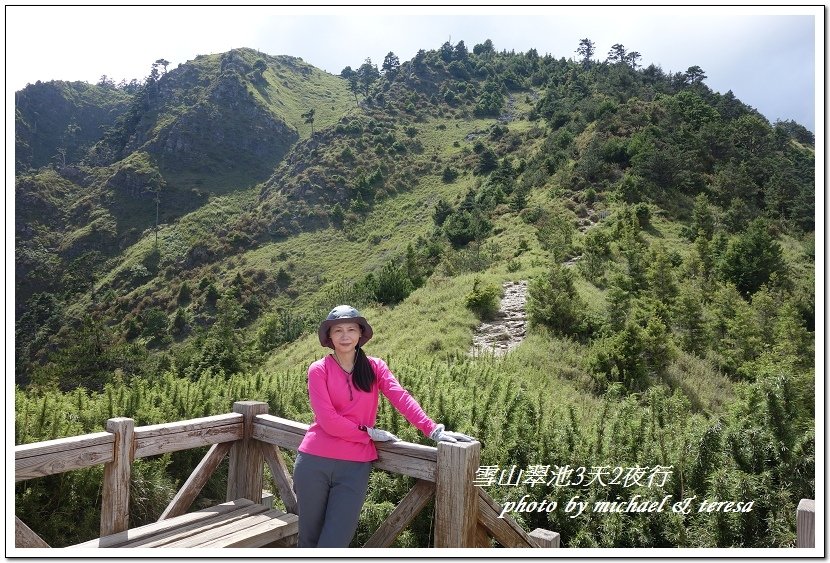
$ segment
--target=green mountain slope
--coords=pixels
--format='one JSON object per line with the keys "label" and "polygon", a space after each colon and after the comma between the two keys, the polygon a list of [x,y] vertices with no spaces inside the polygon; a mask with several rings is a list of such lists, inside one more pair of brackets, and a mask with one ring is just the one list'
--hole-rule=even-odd
{"label": "green mountain slope", "polygon": [[[369,62],[336,78],[291,57],[272,57],[246,48],[198,58],[141,84],[128,109],[77,164],[18,171],[16,216],[18,443],[97,428],[107,416],[134,416],[140,424],[219,413],[241,397],[267,401],[273,413],[308,422],[303,368],[321,353],[314,328],[333,305],[346,302],[362,308],[377,328],[370,352],[384,357],[435,419],[485,439],[483,464],[673,465],[677,470],[661,493],[712,498],[758,498],[758,511],[726,521],[702,516],[575,521],[560,514],[523,515],[526,526],[556,529],[567,546],[779,546],[792,541],[791,504],[814,494],[812,447],[815,319],[814,148],[808,131],[794,123],[770,123],[732,95],[710,91],[697,67],[672,75],[620,61],[577,61],[495,51],[489,41],[469,51],[463,42],[424,52],[398,65],[388,56],[382,73]],[[517,350],[502,360],[467,356],[475,329],[506,281],[529,280],[530,334]],[[368,504],[379,514],[408,488],[393,478],[373,485]],[[503,498],[532,493],[567,501],[566,488],[499,488]],[[183,478],[194,454],[181,453],[155,480]],[[399,542],[412,547],[428,542],[429,522],[420,518]],[[378,422],[406,439],[421,440],[386,408]],[[604,499],[631,491],[592,486],[585,497]],[[51,425],[38,412],[54,402],[65,407]],[[772,485],[788,474],[795,477],[787,489]],[[364,521],[359,537],[373,531]]]}
{"label": "green mountain slope", "polygon": [[[200,57],[145,83],[130,99],[116,88],[73,86],[78,92],[94,91],[101,97],[100,112],[107,110],[105,94],[121,100],[121,112],[105,132],[99,131],[94,139],[80,133],[69,139],[51,123],[57,119],[39,109],[41,104],[64,121],[74,122],[79,111],[54,102],[54,91],[60,83],[28,88],[19,94],[18,113],[37,124],[41,137],[66,143],[67,163],[56,168],[60,181],[54,182],[54,172],[23,174],[27,167],[19,168],[21,205],[16,207],[17,223],[26,226],[18,231],[18,246],[26,248],[50,247],[62,269],[72,269],[73,260],[91,252],[90,267],[102,268],[103,262],[138,240],[142,231],[173,220],[205,204],[210,194],[232,192],[267,178],[292,144],[311,132],[301,116],[305,104],[320,108],[314,121],[321,127],[327,126],[352,109],[353,101],[342,79],[326,74],[292,57],[271,57],[245,48],[224,54]],[[41,278],[55,282],[52,286],[29,276],[39,269],[23,254],[18,268],[23,299],[40,290],[59,291],[60,283],[50,270],[43,270]],[[27,145],[29,129],[19,127],[18,144]],[[49,236],[37,234],[40,222],[48,224]],[[38,150],[52,156],[53,148]],[[43,238],[61,239],[59,245]],[[83,133],[92,129],[84,121]],[[72,190],[58,187],[72,185]]]}
{"label": "green mountain slope", "polygon": [[129,106],[130,96],[124,91],[101,85],[92,85],[82,82],[69,82],[59,81],[39,82],[15,93],[15,158],[17,172],[50,164],[77,163],[88,148],[99,139],[105,130],[114,124],[118,117],[124,114]]}

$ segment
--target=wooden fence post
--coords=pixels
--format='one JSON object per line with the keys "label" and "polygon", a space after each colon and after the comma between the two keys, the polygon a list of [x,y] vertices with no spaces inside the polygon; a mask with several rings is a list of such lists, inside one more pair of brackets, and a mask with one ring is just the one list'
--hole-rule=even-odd
{"label": "wooden fence post", "polygon": [[268,403],[253,401],[236,401],[233,406],[233,412],[243,414],[243,438],[234,442],[229,454],[229,463],[227,493],[227,501],[246,498],[256,503],[261,503],[263,488],[263,469],[264,459],[261,449],[252,437],[253,423],[255,416],[268,413]]}
{"label": "wooden fence post", "polygon": [[439,442],[437,448],[437,463],[435,509],[435,547],[440,548],[476,547],[476,540],[478,509],[478,492],[474,485],[475,473],[479,465],[480,457],[480,441],[451,443]]}
{"label": "wooden fence post", "polygon": [[134,419],[120,417],[107,420],[106,431],[113,433],[115,437],[113,448],[113,461],[104,464],[100,529],[101,537],[124,531],[129,528],[129,501],[131,466],[134,454]]}
{"label": "wooden fence post", "polygon": [[527,535],[536,543],[536,546],[542,548],[559,548],[560,544],[560,534],[552,531],[540,528],[536,528]]}
{"label": "wooden fence post", "polygon": [[796,548],[815,548],[815,501],[811,499],[801,499],[797,508],[797,535]]}

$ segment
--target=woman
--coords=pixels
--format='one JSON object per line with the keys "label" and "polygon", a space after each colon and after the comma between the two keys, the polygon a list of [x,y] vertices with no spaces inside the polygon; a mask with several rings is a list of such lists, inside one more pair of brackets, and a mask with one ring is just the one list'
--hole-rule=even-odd
{"label": "woman", "polygon": [[355,308],[341,304],[333,309],[319,327],[318,334],[321,345],[334,349],[332,353],[311,364],[308,370],[308,391],[314,419],[299,447],[294,467],[294,489],[298,499],[299,527],[298,547],[348,547],[356,530],[361,507],[365,499],[372,463],[378,456],[373,442],[400,440],[391,433],[375,427],[380,392],[412,424],[435,441],[473,441],[470,436],[445,430],[443,425],[434,423],[395,378],[383,360],[365,355],[362,346],[372,338],[372,328]]}

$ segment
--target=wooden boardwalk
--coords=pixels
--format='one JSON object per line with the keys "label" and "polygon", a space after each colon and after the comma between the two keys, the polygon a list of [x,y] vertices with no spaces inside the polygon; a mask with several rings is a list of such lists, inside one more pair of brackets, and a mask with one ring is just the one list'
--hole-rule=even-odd
{"label": "wooden boardwalk", "polygon": [[271,546],[298,533],[298,517],[245,499],[239,499],[212,507],[113,534],[75,545],[69,548],[238,548]]}

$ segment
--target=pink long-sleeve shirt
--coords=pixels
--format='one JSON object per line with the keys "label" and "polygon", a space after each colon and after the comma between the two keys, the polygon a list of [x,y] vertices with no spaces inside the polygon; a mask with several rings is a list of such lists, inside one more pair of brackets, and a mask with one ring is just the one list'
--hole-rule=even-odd
{"label": "pink long-sleeve shirt", "polygon": [[372,461],[378,458],[375,446],[367,432],[359,429],[359,425],[375,427],[380,391],[398,411],[414,426],[428,436],[438,424],[430,419],[417,402],[398,382],[384,361],[378,358],[367,357],[376,376],[370,392],[361,391],[351,381],[351,375],[343,370],[330,354],[311,364],[308,370],[308,388],[311,407],[314,414],[314,421],[307,431],[298,449],[302,452],[323,457],[354,461]]}

